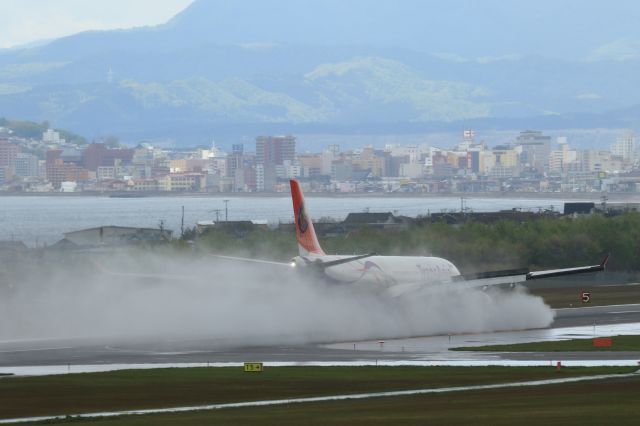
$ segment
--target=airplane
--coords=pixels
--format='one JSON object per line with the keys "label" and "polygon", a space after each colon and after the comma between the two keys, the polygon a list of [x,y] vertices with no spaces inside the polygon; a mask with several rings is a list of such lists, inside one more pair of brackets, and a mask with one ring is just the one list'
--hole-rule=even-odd
{"label": "airplane", "polygon": [[420,256],[384,256],[373,253],[356,255],[329,255],[324,252],[316,235],[313,223],[308,213],[302,190],[298,181],[291,179],[290,183],[296,234],[299,254],[288,263],[275,262],[256,259],[217,255],[216,258],[290,267],[304,275],[319,278],[330,283],[343,284],[386,290],[391,296],[397,296],[429,287],[449,285],[459,288],[477,288],[486,289],[492,286],[506,286],[513,287],[518,283],[545,278],[568,275],[599,272],[605,269],[609,256],[607,255],[599,265],[537,271],[531,272],[527,269],[516,269],[463,275],[453,263],[444,258]]}

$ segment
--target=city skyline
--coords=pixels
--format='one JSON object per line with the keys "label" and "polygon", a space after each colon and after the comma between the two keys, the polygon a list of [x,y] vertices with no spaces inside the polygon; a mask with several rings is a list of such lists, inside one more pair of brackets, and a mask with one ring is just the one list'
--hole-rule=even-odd
{"label": "city skyline", "polygon": [[329,144],[317,152],[296,150],[296,135],[276,136],[257,136],[252,144],[236,143],[229,152],[215,146],[174,150],[141,143],[133,147],[120,146],[116,141],[84,143],[68,143],[59,132],[49,128],[38,138],[17,137],[4,128],[4,136],[0,135],[0,187],[13,192],[87,191],[92,192],[117,191],[150,192],[285,192],[288,179],[300,179],[309,190],[323,192],[418,192],[441,193],[468,192],[638,192],[640,188],[640,153],[636,148],[636,135],[632,130],[620,131],[606,149],[581,149],[573,146],[567,136],[552,137],[541,131],[524,130],[510,140],[496,143],[479,138],[474,130],[463,130],[455,147],[445,147],[427,143],[410,144],[388,143],[381,147],[366,144],[356,148],[341,148],[340,144]]}

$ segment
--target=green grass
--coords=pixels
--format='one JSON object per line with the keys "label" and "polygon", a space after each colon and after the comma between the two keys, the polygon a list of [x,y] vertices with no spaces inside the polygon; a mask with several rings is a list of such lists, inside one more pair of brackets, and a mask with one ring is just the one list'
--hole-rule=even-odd
{"label": "green grass", "polygon": [[583,339],[576,339],[557,341],[536,342],[517,344],[458,347],[450,350],[462,351],[517,352],[583,352],[587,351],[592,352],[615,351],[640,351],[640,335],[621,335],[612,337],[613,343],[612,347],[608,348],[593,347],[593,338]]}
{"label": "green grass", "polygon": [[[481,424],[492,425],[561,425],[565,426],[595,424],[636,425],[640,414],[640,405],[637,397],[640,393],[640,374],[639,377],[592,382],[553,385],[525,388],[512,388],[400,397],[376,398],[362,400],[296,404],[280,406],[138,416],[128,416],[99,420],[70,420],[71,425],[101,424],[119,426],[131,425],[146,426],[219,424],[224,425],[406,425],[444,424],[457,425]],[[470,376],[483,369],[471,369]]]}
{"label": "green grass", "polygon": [[[597,287],[593,287],[588,284],[585,284],[580,287],[562,287],[539,289],[533,289],[529,291],[532,294],[542,297],[547,304],[553,308],[573,308],[597,306],[640,303],[640,285],[624,285]],[[591,303],[583,304],[581,300],[581,291],[591,291]]]}
{"label": "green grass", "polygon": [[192,368],[119,371],[115,372],[33,377],[8,377],[0,380],[0,419],[44,415],[67,415],[87,412],[181,406],[285,398],[424,388],[497,383],[598,374],[627,373],[634,370],[628,367],[566,368],[559,372],[549,367],[279,367],[268,368],[262,373],[244,373],[241,368]]}

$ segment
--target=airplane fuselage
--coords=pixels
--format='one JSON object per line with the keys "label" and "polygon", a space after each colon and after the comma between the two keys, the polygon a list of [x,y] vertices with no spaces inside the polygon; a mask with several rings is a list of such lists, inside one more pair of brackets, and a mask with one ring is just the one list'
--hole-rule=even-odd
{"label": "airplane fuselage", "polygon": [[[448,260],[436,257],[412,256],[371,256],[363,259],[328,267],[323,270],[323,274],[332,281],[339,283],[350,283],[359,285],[389,288],[398,284],[418,284],[422,285],[446,283],[452,281],[452,277],[460,275],[458,269]],[[307,256],[298,256],[293,260],[296,265],[301,267],[309,265],[315,261],[328,262],[352,257],[353,256],[330,255],[320,256],[311,254]]]}

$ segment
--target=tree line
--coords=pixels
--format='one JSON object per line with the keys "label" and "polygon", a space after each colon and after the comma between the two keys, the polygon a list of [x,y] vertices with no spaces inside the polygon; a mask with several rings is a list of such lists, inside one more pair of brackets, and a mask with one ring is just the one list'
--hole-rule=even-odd
{"label": "tree line", "polygon": [[[441,222],[393,230],[365,227],[340,235],[321,238],[321,243],[327,254],[359,254],[373,252],[383,255],[396,255],[437,256],[449,259],[465,272],[493,269],[528,267],[532,269],[575,266],[599,263],[606,254],[611,254],[609,269],[619,271],[640,271],[640,213],[632,212],[613,217],[594,215],[575,218],[563,217],[557,218],[547,217],[521,222],[513,220],[503,220],[489,224],[470,221],[460,225],[452,225]],[[240,235],[227,229],[212,229],[197,238],[197,246],[217,253],[232,253],[267,259],[288,260],[297,254],[295,236],[290,232],[256,228],[244,230]]]}

